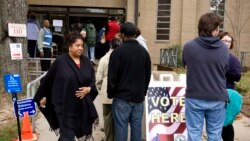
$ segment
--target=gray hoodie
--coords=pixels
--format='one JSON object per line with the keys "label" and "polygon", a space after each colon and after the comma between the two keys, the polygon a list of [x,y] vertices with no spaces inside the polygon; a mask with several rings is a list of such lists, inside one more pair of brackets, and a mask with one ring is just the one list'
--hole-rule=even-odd
{"label": "gray hoodie", "polygon": [[218,38],[214,37],[205,37],[200,36],[188,42],[184,45],[183,52],[183,63],[187,68],[187,82],[186,97],[189,98],[202,100],[215,101],[224,101],[228,100],[228,95],[226,89],[226,79],[225,75],[226,71],[228,65],[229,53],[227,46]]}

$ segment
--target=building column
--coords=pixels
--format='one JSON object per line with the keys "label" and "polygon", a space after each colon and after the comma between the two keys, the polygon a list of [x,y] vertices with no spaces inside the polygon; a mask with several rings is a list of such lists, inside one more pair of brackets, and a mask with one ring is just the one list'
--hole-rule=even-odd
{"label": "building column", "polygon": [[189,40],[193,39],[196,36],[194,35],[198,35],[194,32],[197,31],[197,21],[196,17],[197,13],[197,1],[199,0],[183,0],[182,21],[181,39],[181,43],[182,45]]}
{"label": "building column", "polygon": [[126,13],[126,20],[130,22],[135,23],[135,0],[127,0]]}

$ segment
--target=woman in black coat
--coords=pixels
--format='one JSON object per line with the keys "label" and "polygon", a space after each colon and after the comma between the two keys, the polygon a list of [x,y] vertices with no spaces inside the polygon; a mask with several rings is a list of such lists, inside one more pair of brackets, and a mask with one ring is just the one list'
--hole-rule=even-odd
{"label": "woman in black coat", "polygon": [[[234,55],[230,53],[229,56],[228,71],[227,69],[226,76],[226,83],[227,89],[235,89],[235,82],[239,82],[241,78],[241,66],[239,60]],[[222,132],[222,139],[225,141],[234,141],[234,129],[232,124],[226,126],[224,126]],[[219,34],[219,38],[227,45],[229,49],[232,49],[234,46],[234,39],[232,35],[230,33],[226,32],[223,32]]]}
{"label": "woman in black coat", "polygon": [[84,136],[88,136],[92,134],[92,125],[98,116],[93,101],[98,94],[97,90],[95,86],[95,79],[94,70],[88,58],[82,55],[84,50],[84,39],[80,33],[70,33],[66,39],[66,44],[68,52],[61,55],[56,59],[44,78],[41,83],[41,84],[36,93],[34,100],[38,105],[42,113],[43,113],[51,127],[54,131],[59,129],[60,136],[59,141],[74,141],[75,137],[79,138]]}

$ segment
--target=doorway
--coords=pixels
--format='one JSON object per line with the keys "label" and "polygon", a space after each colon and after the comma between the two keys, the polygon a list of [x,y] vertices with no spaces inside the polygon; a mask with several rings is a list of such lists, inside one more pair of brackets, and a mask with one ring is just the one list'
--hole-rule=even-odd
{"label": "doorway", "polygon": [[91,21],[91,22],[95,27],[97,32],[103,27],[108,20],[108,17],[107,16],[103,17],[104,16],[100,17],[92,17],[76,16],[69,16],[69,29],[71,28],[70,25],[74,24],[76,22],[81,22],[79,23],[83,24],[83,28],[87,23],[87,21]]}

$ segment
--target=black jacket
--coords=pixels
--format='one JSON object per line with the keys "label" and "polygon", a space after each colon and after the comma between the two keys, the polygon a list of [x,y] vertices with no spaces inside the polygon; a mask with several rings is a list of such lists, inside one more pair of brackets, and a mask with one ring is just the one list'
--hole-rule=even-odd
{"label": "black jacket", "polygon": [[[74,128],[77,137],[82,137],[83,135],[87,135],[91,134],[92,129],[92,125],[94,121],[98,116],[93,102],[98,93],[95,84],[95,80],[94,71],[90,62],[88,58],[81,56],[80,63],[80,70],[68,54],[63,54],[57,58],[42,81],[41,84],[36,93],[34,100],[39,106],[39,102],[42,97],[46,97],[47,101],[46,108],[40,108],[41,112],[43,113],[47,120],[53,130],[59,129],[58,121],[56,113],[62,114],[62,116],[65,126],[72,128]],[[91,92],[82,99],[77,98],[75,95],[76,90],[84,86],[91,86]]]}
{"label": "black jacket", "polygon": [[113,51],[110,57],[108,72],[108,86],[107,88],[108,98],[119,98],[130,102],[139,103],[144,101],[146,93],[147,93],[148,85],[150,81],[151,71],[151,62],[150,57],[147,51],[135,40],[127,40],[119,47]]}

